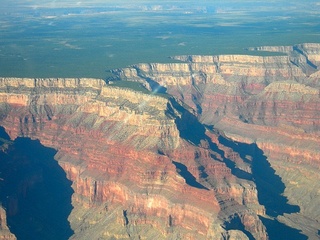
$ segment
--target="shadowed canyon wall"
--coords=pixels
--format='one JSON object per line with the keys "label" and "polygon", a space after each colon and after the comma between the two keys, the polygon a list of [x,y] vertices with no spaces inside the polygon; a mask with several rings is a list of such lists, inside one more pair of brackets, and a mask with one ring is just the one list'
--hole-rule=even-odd
{"label": "shadowed canyon wall", "polygon": [[[115,78],[107,84],[104,80],[90,79],[32,79],[0,78],[0,123],[13,141],[18,137],[38,139],[42,145],[56,150],[54,157],[72,183],[72,210],[68,218],[73,234],[70,239],[137,239],[141,238],[180,239],[275,239],[275,228],[279,235],[298,239],[317,238],[319,230],[319,180],[319,142],[319,79],[318,71],[320,46],[315,44],[301,44],[293,47],[263,48],[254,50],[284,51],[288,56],[265,57],[232,55],[224,56],[175,56],[182,63],[158,64],[140,64],[123,69],[114,70]],[[133,90],[132,86],[119,88],[115,82],[120,80],[126,80],[144,85],[151,93]]]}
{"label": "shadowed canyon wall", "polygon": [[[73,233],[67,219],[72,209],[71,200],[72,191],[71,184],[63,170],[53,158],[55,150],[43,147],[38,141],[23,138],[17,138],[14,142],[6,141],[2,144],[1,161],[1,201],[7,213],[7,221],[10,229],[18,239],[68,239]],[[0,135],[4,137],[4,131]]]}
{"label": "shadowed canyon wall", "polygon": [[[301,230],[311,238],[318,238],[319,214],[317,206],[319,201],[318,184],[314,179],[320,179],[318,174],[320,155],[319,149],[320,103],[319,66],[320,45],[311,43],[292,46],[252,48],[248,50],[261,51],[280,52],[286,56],[256,56],[234,55],[210,56],[177,56],[173,58],[181,61],[181,63],[159,64],[139,64],[123,69],[113,71],[119,78],[142,83],[148,88],[156,92],[159,87],[164,88],[179,101],[183,102],[191,108],[201,123],[213,127],[232,140],[247,143],[255,143],[264,153],[275,172],[281,179],[285,185],[284,194],[290,202],[300,207],[300,213],[285,214],[278,216],[281,221],[294,228]],[[310,221],[310,217],[315,220]]]}

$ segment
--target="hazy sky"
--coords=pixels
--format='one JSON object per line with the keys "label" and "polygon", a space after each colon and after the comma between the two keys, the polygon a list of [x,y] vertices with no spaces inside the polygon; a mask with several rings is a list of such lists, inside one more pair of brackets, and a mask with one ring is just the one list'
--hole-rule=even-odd
{"label": "hazy sky", "polygon": [[217,8],[240,9],[249,9],[266,10],[275,9],[281,11],[290,11],[293,9],[303,11],[310,10],[308,11],[316,10],[320,10],[320,0],[309,0],[305,1],[299,0],[293,0],[289,1],[285,0],[268,0],[270,1],[260,0],[257,1],[249,0],[182,0],[170,1],[166,0],[162,1],[156,0],[116,0],[13,0],[1,0],[1,5],[0,12],[7,11],[11,9],[15,11],[19,11],[17,7],[48,8],[79,7],[121,6],[134,7],[158,5],[167,8],[171,6],[175,6],[182,9],[184,8],[197,7]]}
{"label": "hazy sky", "polygon": [[55,5],[60,7],[66,5],[85,5],[106,4],[118,5],[125,4],[133,4],[131,5],[140,4],[153,4],[157,5],[170,4],[194,4],[205,5],[210,4],[208,5],[222,4],[226,5],[229,4],[230,6],[234,4],[240,5],[253,4],[258,4],[263,3],[270,6],[281,3],[289,5],[292,4],[300,4],[305,6],[316,3],[320,4],[320,0],[309,0],[305,1],[297,0],[293,0],[289,1],[285,0],[268,0],[270,1],[260,0],[256,1],[250,0],[193,0],[180,0],[172,1],[164,0],[166,1],[152,0],[134,0],[136,1],[128,0],[68,0],[14,0],[16,1],[8,0],[1,0],[1,4],[22,5],[32,5],[37,4],[35,5],[50,6]]}

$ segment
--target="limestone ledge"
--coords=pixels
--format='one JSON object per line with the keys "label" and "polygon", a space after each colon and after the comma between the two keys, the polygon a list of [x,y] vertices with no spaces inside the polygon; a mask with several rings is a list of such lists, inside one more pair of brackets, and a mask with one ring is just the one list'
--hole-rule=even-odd
{"label": "limestone ledge", "polygon": [[[0,78],[0,102],[25,106],[37,104],[40,105],[48,105],[52,106],[72,104],[77,105],[82,105],[91,102],[91,107],[105,105],[110,105],[110,98],[116,105],[119,100],[128,101],[141,112],[147,107],[151,107],[158,111],[165,111],[167,107],[168,99],[150,94],[146,94],[132,90],[113,87],[106,85],[104,81],[100,79],[70,79],[40,79],[18,78]],[[108,98],[108,102],[104,101]]]}
{"label": "limestone ledge", "polygon": [[104,84],[103,80],[95,79],[79,79],[77,78],[73,79],[71,78],[49,79],[13,78],[0,78],[0,101],[5,102],[10,104],[26,106],[35,104],[42,105],[51,105],[51,106],[72,104],[79,105],[84,103],[97,96],[97,95]]}
{"label": "limestone ledge", "polygon": [[[210,83],[229,87],[241,79],[245,78],[253,82],[253,78],[263,83],[265,78],[276,78],[282,80],[292,79],[305,77],[304,69],[300,68],[293,64],[289,56],[268,56],[230,55],[222,55],[218,56],[178,56],[174,58],[185,62],[179,63],[170,63],[166,64],[162,63],[143,64],[139,64],[126,68],[120,70],[116,73],[120,79],[135,81],[146,82],[146,79],[151,79],[156,82],[165,87],[174,86],[186,86]],[[306,59],[303,57],[299,61],[304,67]]]}
{"label": "limestone ledge", "polygon": [[146,105],[156,107],[160,110],[164,110],[166,109],[166,105],[168,101],[166,98],[150,94],[146,94],[131,90],[127,89],[123,89],[118,87],[114,87],[104,86],[101,90],[99,97],[102,99],[105,97],[108,98],[112,98],[116,100],[121,100],[121,98],[125,99],[135,104]]}
{"label": "limestone ledge", "polygon": [[308,53],[319,53],[320,45],[319,43],[303,43],[301,44],[297,44],[293,46],[267,46],[253,47],[249,47],[248,50],[251,51],[266,51],[271,52],[288,53],[294,51],[294,49],[299,49],[304,51]]}
{"label": "limestone ledge", "polygon": [[320,44],[318,43],[304,43],[302,44],[298,44],[293,47],[293,50],[303,55],[310,61],[314,64],[319,67],[320,65]]}
{"label": "limestone ledge", "polygon": [[[91,90],[87,88],[83,89],[83,92],[75,92],[62,88],[56,93],[56,88],[34,88],[34,79],[23,80],[21,84],[30,86],[30,88],[25,88],[21,94],[15,89],[6,91],[4,86],[20,86],[19,79],[2,79],[4,83],[0,89],[0,97],[1,109],[4,115],[11,109],[19,108],[20,109],[11,115],[9,122],[19,125],[18,122],[24,122],[20,127],[10,129],[12,136],[27,136],[31,137],[48,128],[57,129],[61,128],[65,131],[75,131],[78,135],[85,131],[89,130],[90,135],[98,136],[105,135],[105,141],[112,143],[116,141],[126,141],[130,138],[130,144],[139,149],[154,146],[169,146],[174,148],[179,145],[179,132],[176,126],[174,116],[167,115],[167,107],[172,103],[166,98],[136,92],[128,89],[124,89],[107,86],[103,86],[104,82],[95,86],[101,86],[100,90],[96,91],[92,94],[88,94]],[[50,78],[46,81],[41,81],[47,86],[52,86]],[[91,80],[95,83],[101,80]],[[39,92],[34,94],[35,90]]]}
{"label": "limestone ledge", "polygon": [[301,44],[297,44],[293,46],[265,46],[248,48],[248,50],[253,51],[259,51],[274,52],[285,53],[292,56],[296,55],[296,56],[300,54],[304,56],[315,65],[319,66],[320,58],[320,44],[318,43],[305,43]]}
{"label": "limestone ledge", "polygon": [[286,56],[263,56],[241,55],[224,55],[212,56],[190,55],[174,56],[173,59],[182,61],[179,63],[143,63],[131,66],[117,71],[118,77],[129,80],[139,81],[143,81],[148,78],[154,80],[163,86],[180,85],[189,85],[195,83],[216,83],[218,78],[218,84],[222,84],[221,77],[232,77],[233,81],[237,77],[242,77],[251,78],[249,77],[268,79],[276,78],[280,80],[303,78],[312,74],[317,70],[316,67],[320,58],[320,44],[311,43],[301,44],[291,46],[283,46],[277,47],[273,46],[250,48],[249,50],[261,51],[282,52],[286,53]]}
{"label": "limestone ledge", "polygon": [[230,64],[234,63],[243,64],[277,64],[281,63],[284,64],[288,63],[289,59],[287,56],[263,56],[241,55],[216,55],[212,56],[192,55],[184,55],[180,56],[176,56],[172,58],[183,61],[184,62],[200,63],[217,64]]}
{"label": "limestone ledge", "polygon": [[293,46],[262,46],[258,47],[251,47],[247,48],[247,50],[252,51],[256,51],[273,52],[284,53],[288,53],[292,51],[293,51]]}
{"label": "limestone ledge", "polygon": [[34,88],[84,88],[101,89],[102,86],[106,84],[104,82],[102,79],[82,78],[0,78],[0,88],[5,88],[12,87],[19,88],[17,87]]}

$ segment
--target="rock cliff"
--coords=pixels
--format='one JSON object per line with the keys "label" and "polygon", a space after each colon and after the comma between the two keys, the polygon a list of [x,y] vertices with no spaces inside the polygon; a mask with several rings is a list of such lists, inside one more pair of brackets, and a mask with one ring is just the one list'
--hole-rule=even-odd
{"label": "rock cliff", "polygon": [[16,240],[16,238],[10,231],[7,225],[6,212],[1,205],[0,210],[0,239],[7,240]]}
{"label": "rock cliff", "polygon": [[[319,84],[319,44],[301,44],[291,47],[263,47],[250,50],[279,51],[287,55],[279,56],[253,56],[233,55],[211,56],[179,56],[173,57],[181,63],[157,64],[139,64],[123,69],[114,70],[115,77],[109,84],[97,79],[32,79],[0,78],[0,123],[12,139],[22,136],[40,140],[41,144],[57,150],[56,159],[72,183],[72,211],[68,219],[74,234],[70,239],[235,239],[274,239],[277,234],[290,239],[316,239],[319,235],[319,180],[320,153],[319,148],[320,111]],[[132,85],[116,87],[119,79],[143,85],[150,93],[131,89]],[[275,233],[274,229],[282,229]]]}
{"label": "rock cliff", "polygon": [[55,158],[62,167],[71,181],[74,192],[72,199],[73,209],[68,219],[74,232],[72,239],[125,238],[156,238],[222,239],[228,236],[253,236],[260,239],[267,239],[265,228],[258,216],[266,211],[259,203],[254,181],[250,178],[238,178],[233,172],[238,163],[250,176],[251,167],[232,148],[219,143],[219,134],[205,128],[190,111],[185,108],[175,98],[156,94],[146,94],[125,88],[112,87],[101,80],[91,79],[27,79],[1,78],[0,82],[1,116],[1,124],[13,140],[19,136],[39,139],[42,144],[57,150]]}
{"label": "rock cliff", "polygon": [[[320,200],[317,189],[319,183],[311,179],[320,179],[318,174],[320,155],[319,149],[320,103],[319,68],[320,44],[308,43],[293,46],[252,48],[248,50],[256,51],[281,52],[282,56],[259,56],[233,55],[211,56],[177,56],[173,58],[181,61],[181,63],[159,64],[139,64],[114,72],[121,79],[140,82],[153,91],[164,90],[192,108],[199,121],[208,126],[212,126],[224,133],[227,137],[236,141],[248,143],[255,143],[264,153],[272,167],[281,178],[285,185],[284,195],[293,203],[301,207],[299,212],[278,216],[281,221],[288,225],[300,230],[311,238],[317,238],[319,225],[319,212],[315,210]],[[312,221],[307,220],[311,215]]]}

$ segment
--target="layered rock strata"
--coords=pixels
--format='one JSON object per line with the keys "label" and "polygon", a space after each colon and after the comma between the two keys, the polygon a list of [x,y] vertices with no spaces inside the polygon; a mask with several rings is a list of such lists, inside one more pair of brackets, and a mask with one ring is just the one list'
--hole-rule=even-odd
{"label": "layered rock strata", "polygon": [[272,167],[281,178],[285,185],[284,195],[288,197],[290,203],[298,205],[300,209],[299,213],[279,215],[279,219],[288,225],[300,230],[311,238],[317,238],[319,227],[319,213],[316,209],[320,202],[318,187],[319,172],[320,162],[319,141],[320,119],[320,87],[319,83],[320,53],[320,44],[312,43],[306,43],[293,46],[252,48],[248,50],[276,52],[280,52],[282,56],[257,56],[235,55],[209,56],[177,56],[173,58],[182,63],[154,64],[138,64],[127,68],[113,71],[118,77],[124,80],[140,82],[153,91],[165,91],[190,106],[201,123],[211,126],[221,131],[230,138],[236,141],[248,143],[256,143],[258,147],[262,149]]}
{"label": "layered rock strata", "polygon": [[55,158],[71,180],[74,193],[72,197],[73,209],[68,219],[74,232],[72,239],[152,239],[268,239],[274,237],[274,225],[296,239],[308,237],[313,240],[319,237],[319,180],[320,141],[319,136],[319,101],[319,44],[301,44],[290,47],[263,47],[250,50],[279,51],[287,55],[279,56],[244,56],[240,55],[210,56],[182,56],[174,57],[182,63],[158,64],[140,64],[114,71],[116,80],[127,80],[141,83],[152,92],[147,94],[128,88],[114,87],[112,81],[108,86],[103,80],[89,79],[32,79],[0,78],[0,122],[12,139],[21,136],[39,140],[43,145],[54,148],[58,151]]}
{"label": "layered rock strata", "polygon": [[[0,78],[0,102],[1,124],[13,140],[19,136],[39,139],[42,144],[58,151],[55,158],[62,167],[71,181],[74,192],[72,199],[73,208],[69,220],[74,233],[72,239],[136,239],[140,238],[177,239],[224,239],[232,237],[267,239],[266,230],[259,217],[265,213],[264,207],[259,204],[256,186],[251,173],[251,164],[240,156],[237,150],[219,141],[219,133],[205,128],[192,113],[182,106],[176,98],[154,94],[146,94],[128,89],[109,86],[102,80],[90,79],[30,79]],[[245,175],[239,178],[237,171]]]}

